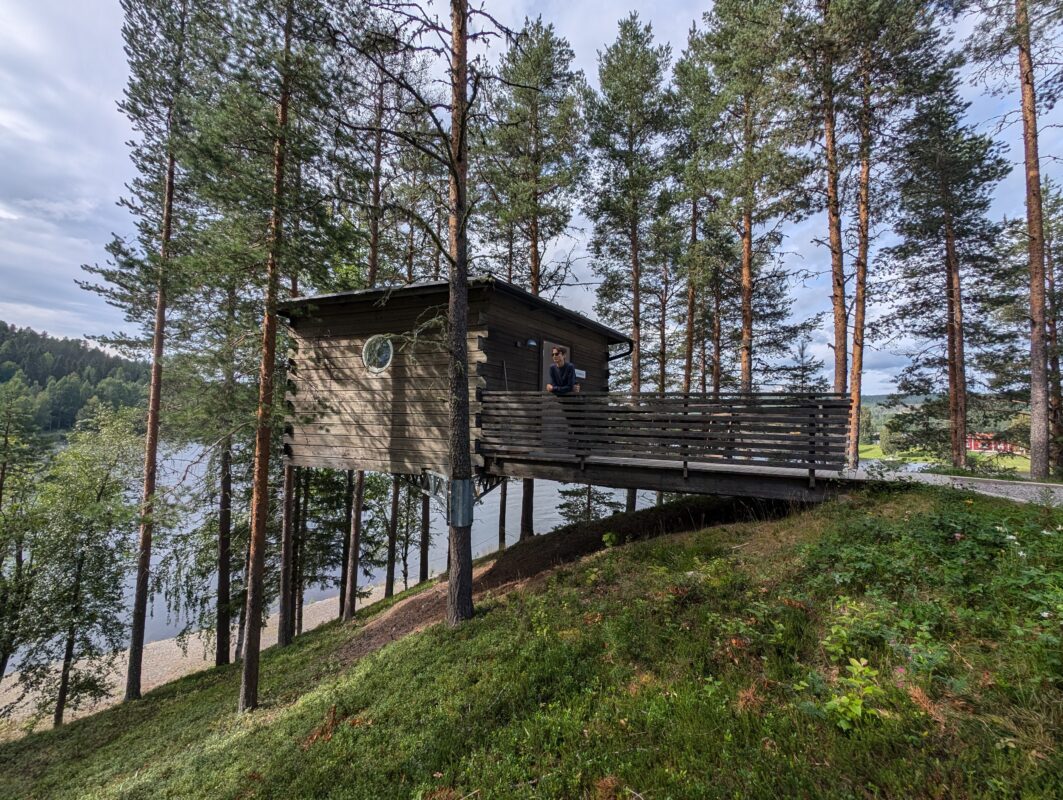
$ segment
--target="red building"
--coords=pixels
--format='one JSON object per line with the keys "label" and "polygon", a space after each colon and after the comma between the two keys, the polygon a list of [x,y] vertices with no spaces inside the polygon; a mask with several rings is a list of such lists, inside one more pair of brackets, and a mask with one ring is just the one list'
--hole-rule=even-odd
{"label": "red building", "polygon": [[969,433],[966,438],[966,450],[981,453],[1002,453],[1027,456],[1027,448],[996,438],[994,433]]}

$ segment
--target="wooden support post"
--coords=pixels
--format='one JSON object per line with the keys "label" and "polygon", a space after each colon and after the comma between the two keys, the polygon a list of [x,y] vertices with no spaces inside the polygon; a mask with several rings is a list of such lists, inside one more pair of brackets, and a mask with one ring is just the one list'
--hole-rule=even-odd
{"label": "wooden support post", "polygon": [[292,599],[294,523],[296,468],[289,464],[285,464],[283,472],[282,524],[281,534],[279,602],[278,623],[278,646],[285,646],[291,643],[291,627],[290,622],[293,614]]}
{"label": "wooden support post", "polygon": [[350,521],[347,578],[343,618],[345,622],[350,622],[353,618],[356,606],[359,561],[360,557],[360,541],[362,510],[364,499],[364,471],[358,471],[355,480],[355,493]]}
{"label": "wooden support post", "polygon": [[429,549],[431,537],[430,534],[430,497],[426,490],[421,494],[421,526],[420,543],[419,582],[424,582],[428,580],[429,574]]}
{"label": "wooden support post", "polygon": [[384,598],[391,598],[394,593],[394,585],[396,554],[397,530],[399,508],[399,496],[400,480],[399,475],[395,474],[392,481],[391,514],[389,521],[387,551],[387,556]]}
{"label": "wooden support post", "polygon": [[503,551],[506,546],[506,524],[507,502],[508,480],[504,478],[500,486],[499,507],[498,534],[498,548],[499,552]]}
{"label": "wooden support post", "polygon": [[[341,573],[339,585],[339,619],[343,618],[348,575],[350,539],[348,531],[344,529],[343,536],[341,566]],[[354,475],[353,470],[346,470],[346,483],[345,504],[346,512],[345,519],[349,522],[352,516],[354,499]]]}

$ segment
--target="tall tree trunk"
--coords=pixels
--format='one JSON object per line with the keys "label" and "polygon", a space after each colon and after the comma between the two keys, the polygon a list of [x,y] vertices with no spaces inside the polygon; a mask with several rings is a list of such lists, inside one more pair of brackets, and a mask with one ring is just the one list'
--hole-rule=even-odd
{"label": "tall tree trunk", "polygon": [[683,386],[683,392],[687,393],[691,392],[693,371],[695,339],[696,301],[696,294],[695,265],[698,237],[698,218],[699,206],[697,197],[693,197],[691,205],[690,258],[687,274],[686,321],[685,336],[685,352]]}
{"label": "tall tree trunk", "polygon": [[699,362],[700,390],[703,395],[707,393],[708,389],[708,354],[707,349],[708,345],[706,337],[702,336],[699,351]]}
{"label": "tall tree trunk", "polygon": [[347,575],[343,616],[345,622],[352,622],[356,609],[358,578],[358,572],[360,557],[360,537],[362,521],[362,512],[364,501],[365,475],[364,471],[358,471],[355,480],[354,499],[352,505],[352,513],[350,518]]}
{"label": "tall tree trunk", "polygon": [[1052,466],[1057,472],[1063,465],[1063,379],[1060,372],[1060,360],[1058,330],[1059,311],[1056,290],[1056,282],[1054,256],[1054,242],[1051,236],[1046,236],[1045,245],[1045,257],[1047,288],[1047,346],[1049,355],[1050,407],[1050,450]]}
{"label": "tall tree trunk", "polygon": [[216,665],[220,666],[230,663],[231,634],[231,609],[230,586],[231,568],[232,470],[232,436],[226,436],[222,442],[219,505],[217,568],[218,573],[216,607]]}
{"label": "tall tree trunk", "polygon": [[375,116],[373,162],[371,182],[370,236],[368,260],[368,284],[374,286],[378,277],[381,206],[381,173],[383,134],[382,127],[384,108],[384,77],[382,73],[378,78],[378,83],[375,104]]}
{"label": "tall tree trunk", "polygon": [[296,468],[286,464],[283,474],[282,520],[281,533],[278,626],[278,646],[283,647],[291,643],[293,627],[292,622],[293,617],[292,598],[295,529],[298,523],[296,519],[296,508],[298,504],[297,487],[300,478],[296,476]]}
{"label": "tall tree trunk", "polygon": [[713,351],[711,368],[712,372],[712,391],[714,400],[718,400],[721,392],[722,380],[722,362],[723,340],[721,312],[722,312],[722,287],[720,281],[719,269],[715,268],[713,275],[713,316],[711,328],[711,334]]}
{"label": "tall tree trunk", "polygon": [[419,543],[419,583],[427,582],[429,576],[429,550],[431,538],[430,527],[430,497],[424,492],[421,497],[421,531]]}
{"label": "tall tree trunk", "polygon": [[499,489],[499,508],[498,531],[498,548],[499,552],[503,551],[506,546],[506,513],[508,486],[508,479],[503,479]]}
{"label": "tall tree trunk", "polygon": [[1019,71],[1020,75],[1026,181],[1026,197],[1030,286],[1031,340],[1030,349],[1030,379],[1031,383],[1030,412],[1031,425],[1030,440],[1031,478],[1043,479],[1048,476],[1049,425],[1048,420],[1048,393],[1046,339],[1044,239],[1043,211],[1039,162],[1037,116],[1035,82],[1030,45],[1030,29],[1028,9],[1028,0],[1015,0]]}
{"label": "tall tree trunk", "polygon": [[452,46],[452,67],[450,71],[452,86],[450,141],[449,231],[451,263],[448,316],[450,335],[450,424],[449,447],[451,490],[456,497],[470,499],[467,509],[462,498],[462,518],[455,525],[453,502],[449,524],[449,549],[450,563],[446,619],[453,626],[473,616],[471,534],[471,469],[467,338],[468,318],[467,186],[467,135],[469,123],[467,105],[467,35],[468,13],[467,0],[451,0]]}
{"label": "tall tree trunk", "polygon": [[403,590],[409,589],[409,558],[412,538],[411,533],[411,509],[412,495],[408,486],[404,492],[403,503],[403,525],[404,529],[403,536],[402,566],[403,574]]}
{"label": "tall tree trunk", "polygon": [[[826,164],[826,189],[829,242],[831,257],[832,299],[834,331],[834,392],[845,393],[847,382],[847,313],[838,176],[839,172],[836,139],[836,116],[834,98],[833,56],[828,52],[822,88],[824,137]],[[824,26],[828,20],[830,4],[829,0],[824,0],[821,4]]]}
{"label": "tall tree trunk", "polygon": [[640,253],[640,238],[637,217],[632,222],[630,234],[630,249],[632,292],[632,354],[631,390],[632,394],[639,394],[641,390],[641,276]]}
{"label": "tall tree trunk", "polygon": [[522,495],[521,516],[519,537],[519,541],[523,541],[531,538],[535,535],[534,526],[534,495],[535,483],[533,479],[522,479]]}
{"label": "tall tree trunk", "polygon": [[[636,206],[631,222],[630,239],[630,254],[632,290],[632,310],[631,393],[636,395],[641,392],[641,270],[640,253],[639,210]],[[625,510],[630,512],[635,510],[637,501],[637,489],[629,488],[626,492]]]}
{"label": "tall tree trunk", "polygon": [[387,555],[384,598],[389,598],[393,596],[394,592],[396,556],[397,531],[399,511],[399,502],[400,480],[398,474],[392,476],[392,483],[391,502],[387,544]]}
{"label": "tall tree trunk", "polygon": [[526,478],[522,480],[522,498],[521,517],[519,541],[523,541],[534,537],[534,491],[535,483],[533,479]]}
{"label": "tall tree trunk", "polygon": [[414,283],[415,277],[415,234],[412,221],[408,226],[407,237],[406,270],[406,284]]}
{"label": "tall tree trunk", "polygon": [[246,636],[246,625],[247,585],[250,569],[250,537],[244,549],[243,567],[244,585],[240,593],[237,640],[235,654],[236,661],[242,661]]}
{"label": "tall tree trunk", "polygon": [[[955,244],[955,234],[951,215],[946,209],[945,218],[945,227],[947,322],[947,363],[949,380],[950,446],[952,465],[957,468],[966,468],[966,389],[962,300],[959,260]],[[943,184],[943,193],[947,198],[947,189]]]}
{"label": "tall tree trunk", "polygon": [[284,51],[280,69],[281,75],[280,94],[277,106],[277,135],[274,145],[272,198],[264,316],[262,328],[262,354],[259,372],[259,390],[253,478],[252,512],[250,538],[250,558],[246,612],[246,641],[238,710],[242,712],[257,708],[263,599],[263,580],[265,537],[269,514],[269,466],[277,329],[276,305],[279,285],[280,253],[283,243],[283,222],[284,180],[290,88],[289,66],[293,28],[293,0],[287,0],[285,11],[284,34]]}
{"label": "tall tree trunk", "polygon": [[175,87],[166,115],[167,162],[164,185],[158,271],[152,341],[152,356],[146,434],[139,545],[131,627],[131,638],[124,700],[140,699],[144,641],[147,610],[157,477],[157,464],[162,383],[162,361],[164,348],[167,301],[166,281],[173,227],[173,206],[175,190],[176,162],[173,138],[174,114],[184,63],[184,42],[188,5],[186,0],[181,5],[176,56],[173,72],[169,77]]}
{"label": "tall tree trunk", "polygon": [[[350,537],[345,533],[343,537],[341,563],[341,573],[339,587],[339,619],[343,619],[347,588],[347,583],[349,567]],[[354,493],[354,470],[346,470],[345,508],[346,512],[344,519],[350,521],[353,513]]]}
{"label": "tall tree trunk", "polygon": [[741,317],[742,321],[740,353],[740,388],[742,392],[752,392],[753,309],[752,304],[753,282],[752,203],[749,200],[743,212],[741,242],[742,246],[741,263]]}
{"label": "tall tree trunk", "polygon": [[294,611],[292,638],[302,632],[302,623],[303,601],[305,586],[305,554],[309,513],[309,501],[311,490],[312,470],[303,470],[302,507],[299,518],[299,525],[297,529],[296,550],[293,572],[293,594],[291,603]]}
{"label": "tall tree trunk", "polygon": [[663,396],[667,389],[667,311],[671,288],[667,259],[662,265],[662,282],[660,296],[661,311],[658,321],[658,335],[659,339],[658,356],[659,361],[658,378],[658,394]]}
{"label": "tall tree trunk", "polygon": [[[539,245],[539,221],[537,212],[531,215],[529,239],[530,287],[533,296],[538,296],[540,291],[540,270],[541,272]],[[523,481],[522,510],[519,540],[525,540],[534,536],[534,480],[526,477]],[[538,197],[534,195],[533,200],[537,209]],[[540,385],[540,390],[546,388]]]}
{"label": "tall tree trunk", "polygon": [[855,262],[855,278],[853,320],[853,339],[850,381],[850,438],[848,442],[848,464],[851,469],[858,468],[862,401],[861,397],[865,328],[870,226],[870,168],[871,146],[871,91],[868,66],[864,63],[862,103],[859,125],[859,167],[857,209],[857,252]]}
{"label": "tall tree trunk", "polygon": [[84,550],[80,550],[77,560],[74,579],[71,589],[72,596],[70,621],[68,626],[56,703],[53,719],[53,726],[58,727],[63,724],[70,683],[70,675],[74,661],[74,652],[77,628],[81,613],[81,583],[85,556]]}

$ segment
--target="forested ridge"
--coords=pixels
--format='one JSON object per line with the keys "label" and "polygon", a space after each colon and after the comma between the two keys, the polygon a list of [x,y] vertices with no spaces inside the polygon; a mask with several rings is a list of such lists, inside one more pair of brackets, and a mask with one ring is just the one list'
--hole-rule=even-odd
{"label": "forested ridge", "polygon": [[81,340],[58,338],[0,321],[0,384],[12,384],[4,389],[8,393],[20,392],[32,396],[34,421],[43,431],[69,430],[73,426],[81,409],[94,398],[110,407],[139,406],[144,402],[149,372],[147,364],[108,353]]}
{"label": "forested ridge", "polygon": [[[19,692],[61,726],[66,709],[114,692],[104,679],[128,642],[125,700],[140,699],[146,614],[159,593],[189,629],[207,630],[217,666],[240,660],[239,710],[259,706],[259,633],[270,606],[279,607],[282,648],[298,639],[307,587],[339,590],[338,616],[351,621],[368,576],[383,568],[389,589],[428,580],[429,504],[403,476],[293,467],[282,459],[288,342],[276,308],[291,297],[447,279],[450,304],[434,329],[448,358],[450,482],[471,480],[467,341],[468,275],[489,271],[547,299],[590,275],[598,318],[632,337],[631,357],[611,363],[613,389],[635,393],[834,392],[852,399],[847,463],[859,466],[859,445],[888,426],[890,446],[968,470],[967,433],[987,430],[1029,449],[1032,478],[1063,472],[1063,377],[1059,357],[1063,286],[1057,279],[1063,207],[1057,160],[1038,154],[1045,121],[1063,92],[1061,0],[754,0],[719,0],[700,12],[685,42],[663,43],[636,11],[622,17],[590,76],[577,69],[574,49],[547,19],[502,20],[464,0],[441,7],[397,0],[121,0],[129,80],[118,106],[135,133],[129,144],[135,175],[122,199],[135,231],[110,241],[105,262],[86,265],[81,286],[122,311],[126,326],[106,343],[139,361],[124,366],[70,345],[30,360],[2,356],[0,484],[0,657],[20,657]],[[447,532],[451,582],[445,618],[454,626],[473,618],[471,529],[454,523]],[[887,414],[861,402],[868,349],[889,349],[905,358]],[[1005,97],[1016,147],[969,116],[972,91]],[[566,495],[565,515],[588,521],[617,510],[613,496],[577,485]],[[829,274],[830,315],[811,315],[797,301],[803,283]],[[1013,169],[1022,174],[1023,192],[1002,214],[994,204]],[[534,483],[524,482],[521,538],[533,536]],[[796,266],[786,232],[797,230],[815,254]],[[36,353],[33,336],[7,329],[15,352]],[[167,471],[168,455],[194,452],[195,468]],[[44,431],[74,427],[64,449],[50,448]],[[815,332],[831,340],[827,364],[811,351]],[[126,582],[136,585],[130,609],[119,600]]]}

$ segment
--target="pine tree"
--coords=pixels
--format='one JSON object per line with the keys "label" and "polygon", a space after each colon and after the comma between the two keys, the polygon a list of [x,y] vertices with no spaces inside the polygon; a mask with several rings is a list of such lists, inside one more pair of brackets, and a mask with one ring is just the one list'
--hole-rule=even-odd
{"label": "pine tree", "polygon": [[562,518],[568,524],[589,523],[623,511],[624,503],[617,499],[613,491],[599,488],[591,485],[567,487],[559,491],[562,499],[558,509]]}
{"label": "pine tree", "polygon": [[186,106],[189,101],[191,78],[203,56],[203,29],[213,3],[196,0],[182,0],[176,4],[145,0],[123,0],[125,51],[129,60],[130,78],[121,108],[141,136],[131,155],[140,175],[131,185],[133,197],[126,203],[138,217],[140,254],[131,253],[118,241],[110,249],[116,260],[112,268],[88,268],[112,286],[88,286],[125,310],[128,319],[143,326],[150,340],[151,368],[142,494],[142,518],[125,700],[139,699],[155,508],[161,405],[163,359],[168,304],[181,285],[175,259],[181,227],[189,223],[181,217],[182,198],[178,160],[182,137],[187,134]]}
{"label": "pine tree", "polygon": [[599,316],[611,324],[630,330],[633,343],[630,380],[632,394],[640,392],[643,372],[641,272],[645,237],[661,182],[662,139],[667,129],[668,101],[665,83],[669,57],[668,45],[654,46],[651,25],[643,25],[634,13],[620,21],[617,40],[598,56],[600,93],[590,94],[587,105],[589,139],[592,155],[592,199],[586,211],[594,223],[592,250],[596,258],[595,271],[602,280],[596,307]]}
{"label": "pine tree", "polygon": [[[1023,129],[1028,245],[1030,337],[1030,407],[1031,429],[1030,442],[1031,478],[1045,478],[1049,472],[1049,382],[1046,337],[1046,305],[1045,240],[1039,146],[1038,113],[1046,104],[1050,107],[1063,87],[1063,69],[1061,65],[1063,18],[1056,0],[974,0],[963,5],[979,13],[978,25],[971,40],[973,55],[985,65],[985,78],[1003,74],[1011,74],[1017,60]],[[1010,79],[994,88],[1005,92],[1015,87]]]}
{"label": "pine tree", "polygon": [[701,115],[707,130],[699,137],[704,144],[698,157],[704,160],[717,200],[717,210],[736,228],[741,242],[740,303],[741,307],[740,390],[751,392],[754,380],[754,336],[756,265],[758,254],[765,253],[781,221],[797,219],[807,210],[808,198],[805,181],[809,173],[809,160],[797,150],[802,134],[794,102],[794,89],[789,78],[789,56],[783,45],[784,18],[782,2],[762,0],[752,3],[722,0],[705,17],[706,31],[691,36],[687,56],[703,73],[712,90],[705,93],[710,104]]}
{"label": "pine tree", "polygon": [[[1000,229],[986,218],[992,190],[1008,169],[994,142],[961,123],[966,106],[957,95],[956,61],[947,59],[940,70],[931,76],[917,99],[915,116],[903,128],[903,143],[894,167],[900,195],[896,229],[903,242],[888,251],[897,268],[895,310],[891,319],[894,327],[919,341],[920,348],[898,382],[900,394],[936,394],[944,388],[944,403],[947,407],[948,447],[941,446],[956,467],[966,467],[966,438],[968,419],[968,347],[972,338],[976,339],[977,319],[968,306],[965,275],[986,270]],[[929,448],[942,436],[928,416],[938,412],[936,405],[927,403],[920,409],[918,426]],[[915,415],[895,424],[914,422]],[[940,292],[927,291],[936,284]]]}
{"label": "pine tree", "polygon": [[[555,292],[568,278],[570,262],[567,258],[547,258],[550,246],[569,230],[575,193],[584,172],[583,125],[580,100],[584,90],[583,75],[571,69],[574,56],[569,44],[539,18],[528,21],[503,57],[498,73],[498,88],[490,104],[492,123],[485,134],[482,171],[502,234],[507,280],[524,286],[534,295]],[[521,539],[533,536],[534,480],[523,480]]]}
{"label": "pine tree", "polygon": [[[597,292],[596,312],[604,321],[631,332],[632,350],[630,369],[631,393],[640,393],[643,374],[642,265],[647,225],[661,181],[662,139],[668,127],[668,99],[665,76],[671,54],[667,45],[654,46],[651,26],[641,24],[635,12],[620,21],[617,40],[599,55],[599,93],[590,93],[587,103],[587,119],[592,160],[590,201],[585,211],[595,224],[590,248],[595,257],[594,271],[602,280]],[[634,510],[636,490],[628,490],[627,510]]]}

